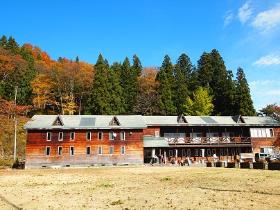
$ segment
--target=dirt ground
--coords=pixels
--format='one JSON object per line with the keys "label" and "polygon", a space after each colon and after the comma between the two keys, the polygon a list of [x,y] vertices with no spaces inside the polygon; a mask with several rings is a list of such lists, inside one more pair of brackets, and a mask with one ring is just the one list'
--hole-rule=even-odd
{"label": "dirt ground", "polygon": [[0,209],[280,209],[280,171],[215,168],[173,167],[162,167],[140,166],[138,167],[106,167],[54,169],[18,170],[0,170]]}

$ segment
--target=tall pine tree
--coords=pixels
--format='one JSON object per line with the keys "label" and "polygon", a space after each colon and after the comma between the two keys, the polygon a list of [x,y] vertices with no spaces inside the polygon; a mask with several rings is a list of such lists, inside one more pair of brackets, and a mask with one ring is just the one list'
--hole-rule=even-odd
{"label": "tall pine tree", "polygon": [[159,83],[158,93],[159,97],[159,103],[160,111],[161,109],[163,115],[175,115],[176,113],[176,108],[173,102],[172,97],[174,84],[173,71],[173,66],[171,62],[170,57],[166,55],[163,62],[157,75],[157,80]]}
{"label": "tall pine tree", "polygon": [[233,113],[233,87],[234,87],[232,79],[232,74],[226,70],[226,67],[222,58],[219,52],[215,48],[209,53],[203,53],[198,63],[198,68],[197,72],[198,74],[198,78],[200,86],[208,88],[210,90],[210,94],[213,96],[213,100],[214,108],[213,114],[218,115],[229,115]]}
{"label": "tall pine tree", "polygon": [[101,54],[100,54],[94,68],[95,70],[95,75],[94,75],[92,91],[91,95],[88,101],[87,110],[88,113],[95,114],[109,114],[111,110],[110,109],[110,100],[108,80],[108,64],[103,58]]}
{"label": "tall pine tree", "polygon": [[110,107],[111,113],[109,114],[115,114],[113,115],[120,114],[121,114],[125,112],[124,106],[123,89],[121,85],[121,81],[120,76],[122,65],[118,63],[114,63],[111,67],[109,71],[109,87],[110,103]]}
{"label": "tall pine tree", "polygon": [[242,68],[239,67],[237,70],[236,87],[235,107],[236,113],[237,114],[249,116],[253,116],[256,114],[251,97],[250,92],[249,86],[246,79],[245,74]]}
{"label": "tall pine tree", "polygon": [[174,84],[173,97],[174,103],[177,109],[177,114],[182,114],[184,111],[184,104],[189,94],[189,87],[188,87],[191,77],[192,69],[192,65],[190,59],[187,55],[183,53],[179,57],[175,66],[174,73]]}

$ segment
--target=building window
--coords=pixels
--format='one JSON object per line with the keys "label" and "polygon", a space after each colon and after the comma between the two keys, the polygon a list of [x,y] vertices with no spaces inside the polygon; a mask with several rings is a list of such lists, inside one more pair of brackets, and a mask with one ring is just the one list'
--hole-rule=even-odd
{"label": "building window", "polygon": [[109,140],[114,140],[115,135],[113,131],[110,131],[109,134]]}
{"label": "building window", "polygon": [[103,132],[98,132],[98,140],[103,140]]}
{"label": "building window", "polygon": [[91,132],[89,131],[87,132],[86,133],[86,138],[89,142],[91,139]]}
{"label": "building window", "polygon": [[121,155],[125,155],[126,151],[125,150],[125,146],[121,146]]}
{"label": "building window", "polygon": [[250,128],[250,131],[251,137],[258,138],[262,138],[269,137],[269,138],[274,136],[273,129],[271,128]]}
{"label": "building window", "polygon": [[102,155],[103,154],[103,150],[102,146],[98,146],[98,155]]}
{"label": "building window", "polygon": [[120,138],[121,140],[125,140],[126,137],[125,132],[126,131],[122,131],[120,134]]}
{"label": "building window", "polygon": [[71,146],[70,149],[70,156],[74,156],[74,146]]}
{"label": "building window", "polygon": [[70,132],[70,140],[74,140],[75,138],[75,132]]}
{"label": "building window", "polygon": [[273,129],[269,129],[270,136],[273,137],[274,136]]}
{"label": "building window", "polygon": [[92,147],[88,146],[86,148],[86,155],[90,155],[91,153],[91,148]]}
{"label": "building window", "polygon": [[47,132],[46,140],[49,141],[51,141],[51,132]]}
{"label": "building window", "polygon": [[114,146],[110,146],[109,149],[109,154],[114,154]]}
{"label": "building window", "polygon": [[58,139],[58,141],[63,141],[63,132],[59,132]]}
{"label": "building window", "polygon": [[159,136],[159,131],[155,131],[155,137],[159,137],[160,135]]}
{"label": "building window", "polygon": [[50,156],[51,151],[51,147],[49,146],[47,146],[45,151],[45,155],[48,156]]}
{"label": "building window", "polygon": [[62,146],[58,146],[58,155],[61,156],[62,154]]}

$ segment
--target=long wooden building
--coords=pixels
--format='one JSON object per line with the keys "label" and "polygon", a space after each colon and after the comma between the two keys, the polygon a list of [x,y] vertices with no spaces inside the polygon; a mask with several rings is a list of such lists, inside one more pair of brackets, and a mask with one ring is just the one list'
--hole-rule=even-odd
{"label": "long wooden building", "polygon": [[232,160],[241,153],[251,153],[264,152],[274,147],[280,146],[280,123],[269,117],[227,116],[157,116],[123,115],[114,116],[104,115],[36,115],[24,126],[27,131],[26,154],[26,168],[57,166],[84,166],[104,164],[142,164],[145,162],[150,162],[151,158],[155,158],[159,161],[165,163],[182,161],[186,160],[194,162],[205,160],[211,160],[214,156],[221,160],[229,161]]}

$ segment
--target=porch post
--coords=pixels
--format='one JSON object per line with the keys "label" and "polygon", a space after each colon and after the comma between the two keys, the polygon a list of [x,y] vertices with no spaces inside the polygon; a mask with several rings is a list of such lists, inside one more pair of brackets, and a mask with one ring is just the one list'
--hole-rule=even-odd
{"label": "porch post", "polygon": [[166,165],[166,159],[167,161],[166,156],[166,150],[164,150],[164,162]]}
{"label": "porch post", "polygon": [[179,150],[175,149],[175,159],[176,163],[178,163],[177,158],[178,160],[178,151]]}

